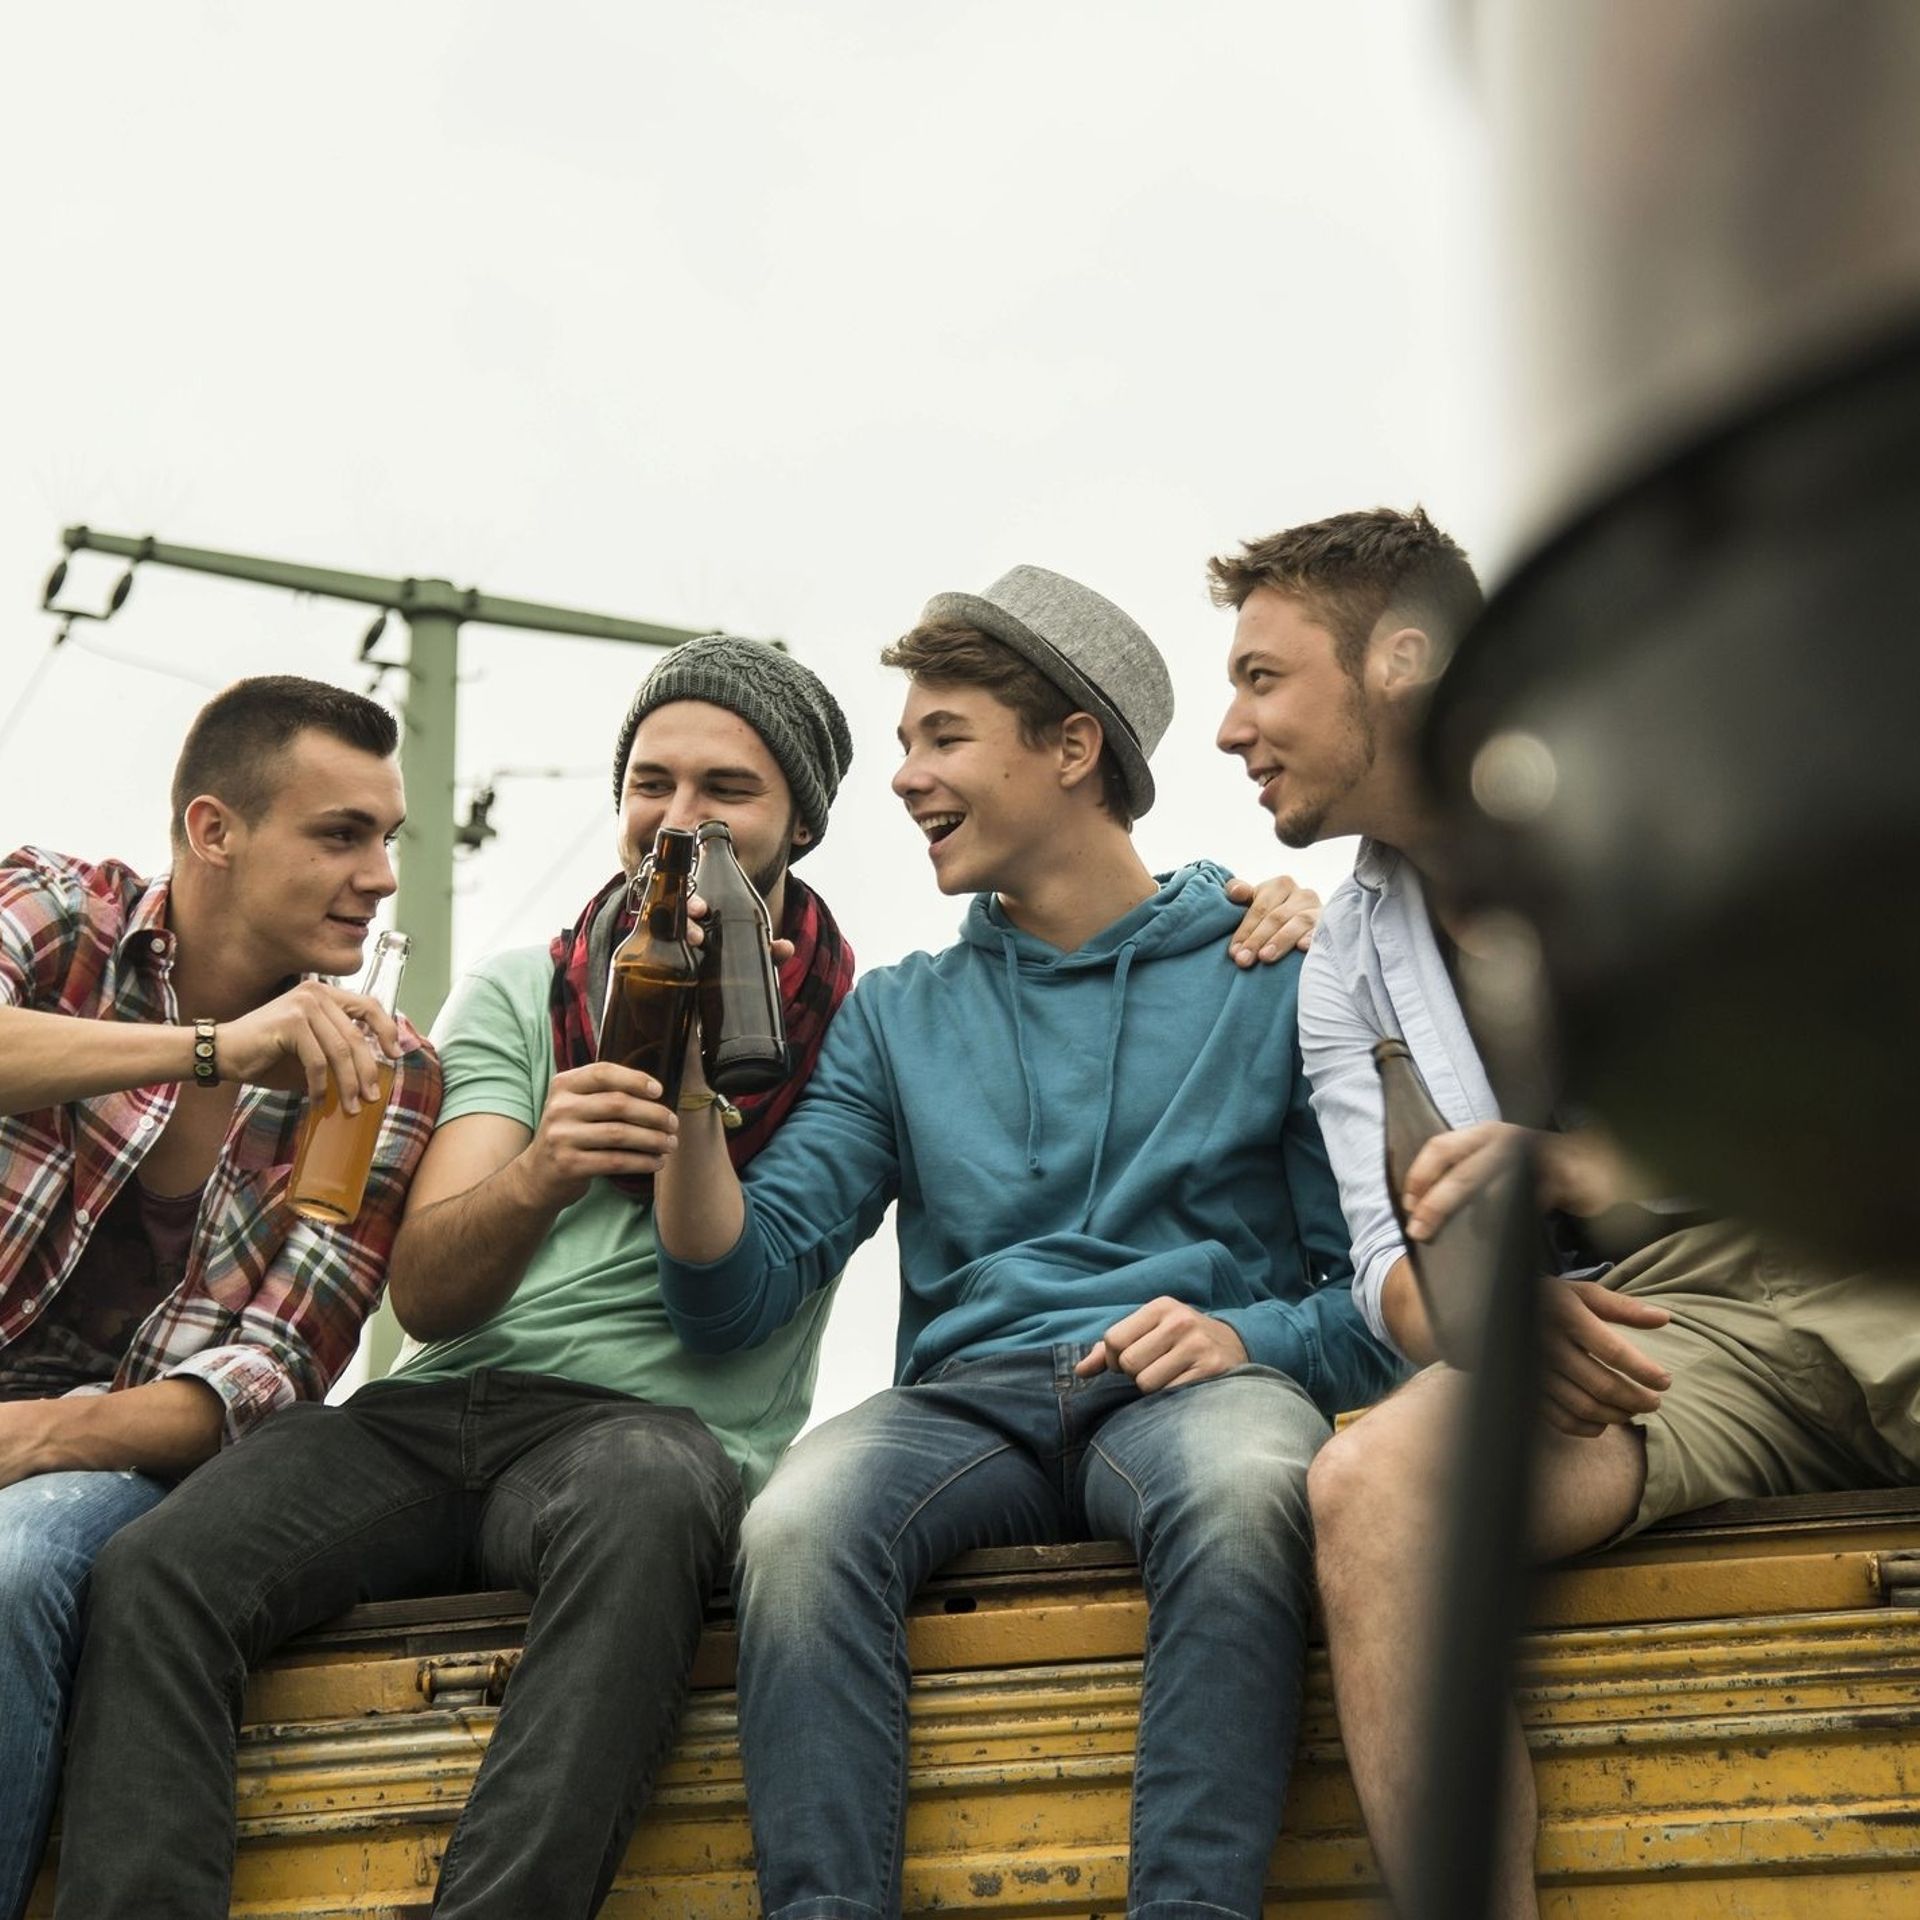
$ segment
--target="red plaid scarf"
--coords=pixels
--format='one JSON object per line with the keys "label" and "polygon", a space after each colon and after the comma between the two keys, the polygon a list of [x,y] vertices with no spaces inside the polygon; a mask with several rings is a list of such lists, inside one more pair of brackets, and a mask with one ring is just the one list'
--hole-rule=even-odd
{"label": "red plaid scarf", "polygon": [[[802,882],[788,874],[781,936],[793,943],[794,953],[778,970],[786,1039],[795,1064],[787,1079],[775,1087],[736,1099],[743,1123],[726,1137],[731,1162],[738,1170],[764,1147],[803,1089],[814,1068],[832,1016],[852,986],[855,959],[823,900]],[[611,954],[634,923],[627,906],[628,877],[621,873],[598,892],[572,926],[555,937],[550,948],[554,964],[549,1004],[557,1072],[588,1065],[597,1058],[597,1031]],[[616,1183],[640,1197],[650,1197],[651,1181],[642,1179]]]}

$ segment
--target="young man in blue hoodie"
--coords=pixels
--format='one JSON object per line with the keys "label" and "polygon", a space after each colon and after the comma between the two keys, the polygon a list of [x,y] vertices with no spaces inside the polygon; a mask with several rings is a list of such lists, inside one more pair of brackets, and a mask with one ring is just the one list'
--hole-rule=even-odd
{"label": "young man in blue hoodie", "polygon": [[1221,951],[1240,918],[1220,868],[1198,863],[1159,881],[1140,862],[1129,828],[1155,797],[1147,762],[1172,713],[1163,660],[1123,611],[1070,579],[1021,566],[979,596],[943,594],[883,660],[910,673],[895,789],[925,833],[940,890],[975,895],[958,945],[867,975],[841,1010],[805,1098],[741,1180],[697,1085],[655,1192],[662,1297],[678,1334],[695,1351],[720,1353],[764,1341],[833,1277],[897,1197],[903,1286],[895,1385],[796,1445],[745,1520],[739,1576],[741,1731],[766,1920],[865,1920],[900,1913],[908,1678],[902,1613],[924,1578],[969,1547],[1121,1536],[1140,1552],[1151,1617],[1135,1777],[1128,1912],[1158,1920],[1257,1916],[1295,1740],[1306,1564],[1305,1471],[1335,1412],[1382,1390],[1390,1364],[1355,1314],[1339,1200],[1309,1107],[1293,1019],[1299,959],[1245,970]]}

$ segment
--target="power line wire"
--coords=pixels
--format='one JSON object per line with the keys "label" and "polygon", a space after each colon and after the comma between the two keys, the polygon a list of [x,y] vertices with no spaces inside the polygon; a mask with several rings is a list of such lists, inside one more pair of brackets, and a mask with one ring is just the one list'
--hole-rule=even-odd
{"label": "power line wire", "polygon": [[219,691],[226,682],[119,651],[92,640],[76,635],[71,637],[71,644],[91,654],[116,664],[178,680],[213,691]]}
{"label": "power line wire", "polygon": [[532,904],[549,891],[557,880],[565,877],[565,870],[571,859],[587,845],[596,833],[605,833],[610,824],[610,809],[602,805],[577,835],[548,864],[540,880],[520,895],[509,910],[499,918],[492,933],[480,948],[484,952],[491,952],[497,949],[509,925]]}
{"label": "power line wire", "polygon": [[5,720],[0,722],[0,745],[3,745],[37,691],[50,667],[59,643],[57,639],[42,656],[23,686]]}

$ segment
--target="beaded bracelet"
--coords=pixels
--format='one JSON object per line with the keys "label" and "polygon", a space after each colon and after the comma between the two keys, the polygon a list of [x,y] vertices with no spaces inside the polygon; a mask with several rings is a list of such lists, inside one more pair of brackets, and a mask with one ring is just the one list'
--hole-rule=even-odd
{"label": "beaded bracelet", "polygon": [[193,1076],[195,1083],[203,1088],[218,1085],[219,1077],[216,1058],[215,1023],[211,1018],[197,1017],[192,1022],[195,1038],[192,1050]]}

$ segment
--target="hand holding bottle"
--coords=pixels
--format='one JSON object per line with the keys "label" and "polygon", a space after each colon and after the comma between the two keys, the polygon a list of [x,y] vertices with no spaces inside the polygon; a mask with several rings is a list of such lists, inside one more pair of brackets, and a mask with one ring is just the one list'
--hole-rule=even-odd
{"label": "hand holding bottle", "polygon": [[[696,892],[689,900],[689,940],[697,954],[706,941],[706,932],[702,923],[710,911],[705,899]],[[770,953],[776,968],[783,966],[795,951],[794,943],[786,938],[776,936],[771,940]]]}
{"label": "hand holding bottle", "polygon": [[305,1094],[319,1102],[333,1089],[350,1115],[364,1102],[380,1099],[378,1059],[397,1059],[403,1050],[393,1013],[369,993],[347,991],[322,980],[304,980],[267,1003],[216,1027],[217,1065],[221,1079]]}
{"label": "hand holding bottle", "polygon": [[[351,1069],[345,1076],[321,1077],[321,1095],[310,1103],[291,1171],[289,1201],[295,1212],[321,1225],[346,1225],[358,1216],[401,1049],[394,1011],[410,943],[406,934],[387,931],[378,939],[362,994],[338,997],[365,1007],[364,1022],[355,1025],[343,1009],[333,1009],[348,1025]],[[325,1009],[336,989],[321,989],[318,1004]],[[371,1068],[372,1086],[365,1084]]]}
{"label": "hand holding bottle", "polygon": [[521,1157],[521,1171],[534,1202],[556,1212],[582,1197],[595,1177],[652,1176],[674,1148],[679,1123],[675,1113],[661,1104],[661,1084],[651,1075],[605,1060],[554,1075],[532,1138]]}

